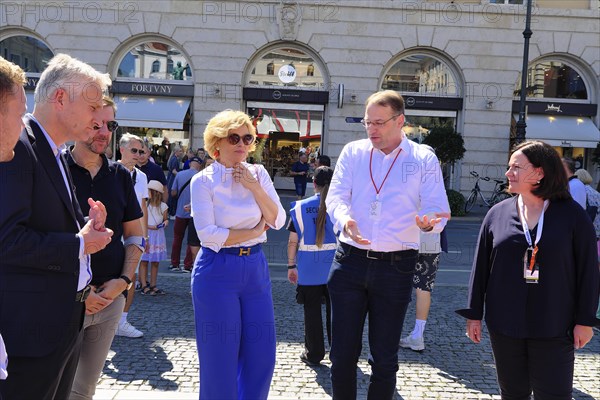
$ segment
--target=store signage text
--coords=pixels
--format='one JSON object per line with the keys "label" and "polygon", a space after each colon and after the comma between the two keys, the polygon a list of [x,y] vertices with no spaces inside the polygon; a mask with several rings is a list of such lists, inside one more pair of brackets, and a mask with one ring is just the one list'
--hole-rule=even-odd
{"label": "store signage text", "polygon": [[557,106],[553,105],[555,104],[548,104],[546,109],[545,112],[562,112],[560,104],[559,106]]}
{"label": "store signage text", "polygon": [[168,85],[148,84],[141,84],[135,83],[131,85],[131,93],[158,93],[171,94],[172,87]]}

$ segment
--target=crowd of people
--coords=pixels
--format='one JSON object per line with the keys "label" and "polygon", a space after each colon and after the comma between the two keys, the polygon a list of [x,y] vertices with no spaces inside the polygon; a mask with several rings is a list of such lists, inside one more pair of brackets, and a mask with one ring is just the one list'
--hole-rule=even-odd
{"label": "crowd of people", "polygon": [[[250,117],[242,111],[224,110],[211,118],[204,132],[204,149],[186,154],[186,169],[179,168],[184,149],[174,146],[167,162],[167,176],[151,159],[147,141],[125,133],[119,141],[120,160],[110,161],[105,154],[117,127],[115,103],[105,95],[111,78],[69,55],[59,54],[50,60],[37,85],[33,114],[25,114],[24,72],[0,57],[0,173],[2,189],[0,227],[0,399],[91,399],[115,334],[137,338],[144,334],[126,321],[136,287],[146,297],[166,294],[157,281],[158,263],[167,257],[165,228],[174,219],[171,269],[180,270],[179,254],[186,229],[189,249],[182,270],[191,273],[191,291],[195,320],[201,399],[267,399],[276,361],[276,331],[269,268],[262,247],[268,229],[282,229],[288,217],[265,167],[245,162],[256,143],[256,131]],[[325,340],[329,343],[333,399],[356,399],[357,370],[365,322],[369,321],[370,400],[394,398],[400,347],[424,350],[424,329],[450,211],[438,159],[432,149],[408,140],[402,129],[405,123],[404,100],[396,91],[385,90],[368,97],[362,122],[368,137],[345,145],[333,170],[325,157],[307,180],[306,155],[300,152],[295,171],[297,201],[291,203],[288,246],[288,280],[296,286],[296,299],[304,308],[304,350],[298,357],[308,365],[318,365],[326,355]],[[571,399],[575,351],[587,345],[597,324],[600,281],[597,218],[600,195],[590,187],[590,175],[576,170],[547,143],[526,140],[512,150],[506,175],[512,197],[494,206],[485,217],[478,240],[466,308],[456,311],[466,319],[466,334],[475,344],[482,340],[484,318],[491,340],[501,396],[505,398]],[[414,331],[403,339],[402,328],[414,288],[417,294],[417,313]],[[316,195],[304,199],[307,184],[312,181]],[[325,303],[325,339],[322,311]]]}

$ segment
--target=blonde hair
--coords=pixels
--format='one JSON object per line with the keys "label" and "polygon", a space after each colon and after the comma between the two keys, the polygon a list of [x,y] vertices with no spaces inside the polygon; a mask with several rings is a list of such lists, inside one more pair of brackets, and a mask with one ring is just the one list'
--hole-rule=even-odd
{"label": "blonde hair", "polygon": [[[242,126],[246,126],[250,134],[256,138],[256,131],[249,116],[245,112],[228,109],[220,112],[211,118],[203,134],[204,138],[205,148],[211,157],[217,158],[217,145],[220,139],[227,138],[230,131],[238,128]],[[256,140],[250,147],[249,151],[254,151]]]}
{"label": "blonde hair", "polygon": [[4,113],[8,100],[8,96],[13,95],[20,92],[15,92],[15,86],[19,90],[26,82],[26,78],[25,73],[19,66],[0,57],[0,112]]}
{"label": "blonde hair", "polygon": [[149,192],[148,205],[150,205],[156,207],[160,207],[160,206],[162,202],[162,198],[163,194],[160,192],[153,189],[149,188]]}
{"label": "blonde hair", "polygon": [[580,169],[576,171],[575,171],[574,175],[583,183],[586,185],[590,185],[593,181],[592,177],[588,171],[584,169]]}
{"label": "blonde hair", "polygon": [[81,93],[89,83],[94,83],[99,85],[102,92],[106,92],[111,83],[110,74],[99,72],[89,65],[66,54],[57,54],[48,63],[47,67],[42,73],[35,90],[35,103],[46,103],[52,99],[54,92],[61,88],[65,88],[71,93]]}

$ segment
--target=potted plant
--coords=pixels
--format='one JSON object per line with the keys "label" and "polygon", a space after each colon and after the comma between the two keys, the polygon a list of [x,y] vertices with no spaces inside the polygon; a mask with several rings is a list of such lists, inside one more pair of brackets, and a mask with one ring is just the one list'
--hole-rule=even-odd
{"label": "potted plant", "polygon": [[454,165],[456,161],[462,159],[466,150],[464,146],[464,140],[461,134],[455,131],[454,127],[450,125],[443,125],[433,127],[423,141],[423,143],[429,145],[434,149],[442,168],[444,183],[448,187],[449,180],[454,171]]}

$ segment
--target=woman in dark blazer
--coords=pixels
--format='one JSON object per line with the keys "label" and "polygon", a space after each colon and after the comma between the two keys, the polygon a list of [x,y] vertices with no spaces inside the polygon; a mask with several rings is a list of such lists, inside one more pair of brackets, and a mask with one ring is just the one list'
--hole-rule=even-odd
{"label": "woman in dark blazer", "polygon": [[480,232],[470,283],[468,308],[456,311],[467,320],[467,336],[477,344],[481,340],[484,311],[497,369],[497,373],[502,399],[529,399],[532,390],[536,400],[553,399],[571,399],[574,364],[574,350],[582,348],[592,339],[600,283],[594,229],[586,213],[571,197],[568,190],[568,182],[558,154],[550,145],[539,141],[528,141],[517,146],[512,153],[506,175],[509,181],[509,190],[517,195],[494,206],[485,217]]}

